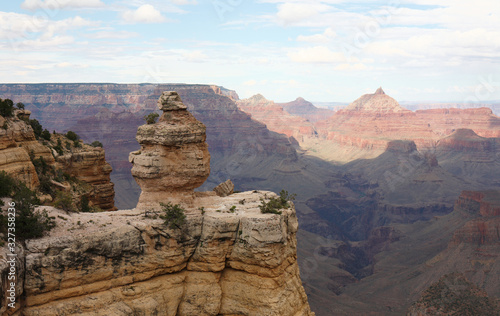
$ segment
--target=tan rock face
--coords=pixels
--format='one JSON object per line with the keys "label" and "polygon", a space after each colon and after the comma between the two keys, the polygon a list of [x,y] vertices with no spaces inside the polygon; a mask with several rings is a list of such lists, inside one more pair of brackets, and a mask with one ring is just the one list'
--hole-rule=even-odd
{"label": "tan rock face", "polygon": [[171,201],[188,203],[192,200],[193,190],[203,184],[210,174],[210,155],[208,151],[208,146],[205,142],[206,138],[206,126],[197,120],[189,113],[176,92],[164,92],[158,102],[158,108],[164,112],[158,123],[139,126],[136,138],[141,146],[141,150],[130,154],[129,161],[133,163],[132,174],[142,190],[137,208],[157,207],[159,202]]}
{"label": "tan rock face", "polygon": [[67,173],[92,186],[92,191],[90,196],[90,200],[94,206],[96,206],[105,211],[114,211],[118,209],[114,206],[114,185],[110,180],[110,175],[112,171],[110,164],[106,162],[104,149],[100,148],[95,148],[84,144],[82,148],[75,149],[69,154],[57,156],[56,161],[56,165]]}
{"label": "tan rock face", "polygon": [[193,207],[186,209],[187,223],[179,229],[169,229],[161,219],[145,215],[144,210],[73,214],[69,216],[54,208],[47,207],[50,215],[56,217],[57,226],[47,237],[26,242],[26,273],[24,289],[26,297],[23,315],[165,315],[315,315],[310,310],[300,278],[296,258],[296,233],[298,225],[294,208],[283,210],[283,214],[262,214],[259,209],[260,199],[275,196],[272,192],[241,192],[227,197],[207,196],[197,198]]}
{"label": "tan rock face", "polygon": [[[43,143],[37,140],[31,126],[17,117],[29,118],[29,110],[17,110],[13,118],[3,119],[7,124],[7,129],[0,128],[0,168],[15,178],[25,183],[31,189],[35,189],[40,183],[34,166],[30,159],[30,155],[37,159],[42,157],[48,165],[67,173],[92,186],[92,191],[90,197],[92,204],[106,211],[116,211],[114,204],[114,186],[110,180],[111,166],[106,162],[104,150],[83,144],[81,148],[73,148],[61,155],[52,150],[48,142]],[[58,138],[64,142],[68,140],[62,135],[52,135],[53,139]],[[56,145],[54,140],[52,146]]]}

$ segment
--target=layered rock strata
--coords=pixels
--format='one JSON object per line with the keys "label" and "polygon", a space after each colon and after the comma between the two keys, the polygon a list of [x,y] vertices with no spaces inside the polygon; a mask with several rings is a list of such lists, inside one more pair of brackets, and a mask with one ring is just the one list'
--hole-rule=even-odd
{"label": "layered rock strata", "polygon": [[92,186],[92,190],[90,194],[90,200],[94,206],[96,206],[105,211],[116,211],[117,209],[114,205],[114,195],[115,197],[114,185],[109,178],[112,171],[112,166],[105,160],[105,152],[103,148],[95,148],[84,144],[81,149],[75,149],[70,153],[62,155],[56,155],[56,167],[60,168],[70,175]]}
{"label": "layered rock strata", "polygon": [[[263,214],[259,207],[263,201],[278,197],[274,193],[266,191],[243,192],[220,197],[214,192],[193,193],[193,189],[209,175],[209,159],[203,126],[188,113],[176,92],[163,93],[158,103],[164,113],[158,123],[140,127],[137,136],[142,148],[140,152],[130,154],[135,167],[132,171],[137,181],[146,191],[136,209],[114,212],[66,214],[62,211],[51,207],[44,207],[57,222],[57,226],[44,238],[26,241],[25,260],[26,274],[20,276],[24,285],[23,294],[18,296],[20,309],[16,312],[26,316],[107,315],[225,315],[314,316],[310,309],[300,278],[296,255],[296,235],[298,224],[293,204],[276,214]],[[160,211],[149,208],[168,201],[179,201],[185,215],[185,223],[173,228],[163,220]]]}
{"label": "layered rock strata", "polygon": [[49,148],[39,143],[36,139],[32,128],[23,120],[18,117],[25,117],[29,120],[29,111],[19,110],[15,110],[13,118],[4,118],[0,115],[0,124],[4,127],[0,127],[0,170],[3,170],[15,178],[25,183],[31,190],[39,185],[39,180],[34,166],[30,158],[30,154],[38,158],[43,157],[48,164],[54,163],[54,159]]}
{"label": "layered rock strata", "polygon": [[193,200],[194,189],[202,185],[208,177],[210,172],[210,155],[208,151],[208,146],[205,142],[206,138],[206,128],[204,124],[195,119],[193,115],[187,111],[187,107],[182,102],[177,92],[163,92],[158,102],[158,107],[163,113],[159,119],[158,123],[142,125],[138,129],[136,138],[141,146],[141,150],[130,153],[129,160],[133,164],[132,174],[142,190],[137,207],[139,208],[154,207],[163,202],[167,201],[189,203]]}
{"label": "layered rock strata", "polygon": [[0,124],[5,124],[6,128],[0,128],[0,169],[6,172],[13,177],[23,182],[31,189],[37,188],[40,182],[32,160],[42,157],[49,166],[62,171],[92,186],[92,192],[90,192],[90,203],[106,211],[116,211],[114,204],[114,186],[110,180],[111,166],[106,162],[104,149],[94,147],[80,143],[80,147],[71,146],[63,150],[62,155],[53,149],[58,140],[70,144],[68,139],[62,135],[51,134],[52,141],[40,141],[36,139],[33,129],[25,120],[29,119],[30,111],[24,110],[16,110],[14,116],[6,119],[0,116]]}
{"label": "layered rock strata", "polygon": [[20,312],[26,316],[101,315],[267,315],[285,316],[314,315],[310,310],[300,278],[296,257],[296,242],[297,220],[294,208],[284,209],[281,214],[262,214],[259,208],[260,200],[275,196],[272,192],[256,191],[233,194],[227,197],[208,196],[197,199],[192,208],[186,208],[186,224],[180,229],[170,229],[158,218],[139,209],[115,212],[67,214],[51,207],[44,207],[56,218],[57,226],[46,238],[26,241],[26,272],[24,280],[24,298],[17,299],[24,307]]}

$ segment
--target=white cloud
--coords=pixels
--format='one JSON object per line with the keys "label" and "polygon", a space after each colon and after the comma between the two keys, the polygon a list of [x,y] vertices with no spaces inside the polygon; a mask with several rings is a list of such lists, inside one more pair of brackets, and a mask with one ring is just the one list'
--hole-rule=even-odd
{"label": "white cloud", "polygon": [[309,19],[317,15],[321,12],[324,12],[332,8],[328,7],[330,6],[320,4],[304,3],[286,3],[278,5],[278,11],[276,16],[280,23],[286,26],[289,25],[293,25],[305,20]]}
{"label": "white cloud", "polygon": [[135,32],[123,31],[100,31],[94,33],[86,34],[87,39],[88,38],[97,39],[126,39],[136,37],[140,36],[139,35],[139,34]]}
{"label": "white cloud", "polygon": [[292,61],[300,63],[330,63],[345,62],[346,60],[345,56],[339,52],[333,52],[328,48],[324,46],[317,46],[315,47],[305,48],[293,51],[288,53],[288,56]]}
{"label": "white cloud", "polygon": [[161,12],[153,7],[152,5],[148,4],[144,4],[134,11],[130,10],[127,11],[122,14],[122,18],[128,23],[158,23],[165,22],[166,18],[162,16]]}
{"label": "white cloud", "polygon": [[197,4],[197,1],[195,0],[170,0],[170,2],[176,5],[193,5]]}
{"label": "white cloud", "polygon": [[321,34],[316,34],[308,36],[300,35],[297,37],[297,41],[305,42],[309,42],[324,43],[329,41],[333,38],[335,38],[337,34],[336,33],[332,28],[328,28]]}
{"label": "white cloud", "polygon": [[256,80],[250,80],[246,81],[242,84],[245,86],[254,86],[258,83],[257,82]]}
{"label": "white cloud", "polygon": [[104,3],[100,0],[44,0],[46,1],[40,0],[25,0],[21,5],[21,9],[32,10],[43,9],[47,9],[55,12],[55,11],[59,9],[70,8],[88,8],[105,7]]}
{"label": "white cloud", "polygon": [[66,34],[73,29],[80,29],[87,26],[96,26],[100,23],[84,19],[79,16],[56,21],[45,19],[39,19],[33,16],[23,14],[0,12],[0,19],[3,23],[0,26],[0,39],[6,39],[6,41],[0,42],[1,47],[14,51],[23,50],[28,50],[37,51],[35,50],[49,47],[53,45],[54,49],[58,49],[64,46],[75,42],[74,37]]}
{"label": "white cloud", "polygon": [[198,50],[194,51],[189,51],[182,53],[184,61],[191,62],[197,62],[195,63],[205,62],[208,58],[209,57],[202,52]]}
{"label": "white cloud", "polygon": [[334,68],[336,69],[334,70],[345,71],[356,71],[365,70],[369,68],[364,64],[360,63],[353,64],[344,63],[342,63],[344,64],[340,64]]}

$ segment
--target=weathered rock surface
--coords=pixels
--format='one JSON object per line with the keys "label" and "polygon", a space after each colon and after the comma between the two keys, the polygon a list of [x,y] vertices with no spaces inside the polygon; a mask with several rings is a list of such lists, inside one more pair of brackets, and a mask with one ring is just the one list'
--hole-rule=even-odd
{"label": "weathered rock surface", "polygon": [[36,140],[33,130],[26,122],[18,118],[19,114],[25,114],[26,111],[16,110],[13,118],[6,118],[0,117],[3,122],[2,125],[6,124],[6,129],[0,127],[0,170],[3,170],[16,179],[23,181],[31,190],[39,185],[39,180],[34,166],[29,155],[32,154],[37,158],[42,157],[49,163],[54,163],[54,159],[49,148],[45,147]]}
{"label": "weathered rock surface", "polygon": [[251,115],[255,119],[265,124],[271,130],[278,133],[284,134],[293,140],[301,142],[303,141],[303,137],[311,137],[316,134],[313,124],[303,117],[292,115],[288,113],[279,105],[266,99],[261,95],[256,95],[248,99],[238,101],[237,103],[240,108]]}
{"label": "weathered rock surface", "polygon": [[214,192],[219,196],[224,197],[233,194],[234,190],[234,185],[230,179],[228,179],[228,180],[220,184],[213,189]]}
{"label": "weathered rock surface", "polygon": [[295,100],[291,102],[285,103],[276,103],[280,106],[287,112],[293,115],[301,116],[302,117],[313,123],[318,122],[316,121],[324,120],[332,116],[336,112],[329,109],[319,108],[315,106],[310,102],[301,97],[300,97]]}
{"label": "weathered rock surface", "polygon": [[57,220],[57,227],[46,237],[26,242],[26,273],[24,279],[24,297],[17,300],[23,304],[22,315],[134,315],[138,313],[148,315],[312,315],[300,280],[296,256],[296,233],[298,226],[294,208],[283,210],[282,214],[260,214],[260,199],[275,196],[272,192],[261,191],[240,193],[223,198],[212,195],[197,198],[192,208],[186,208],[187,222],[181,229],[170,229],[151,212],[147,217],[143,209],[113,212],[67,214],[51,207],[44,207]]}
{"label": "weathered rock surface", "polygon": [[182,201],[186,203],[193,198],[194,189],[202,185],[208,177],[210,172],[210,155],[208,151],[208,146],[205,142],[206,138],[206,127],[189,113],[176,92],[164,92],[158,101],[158,108],[164,112],[158,123],[139,126],[136,138],[142,150],[130,153],[129,160],[133,164],[132,174],[142,190],[137,207],[142,208],[148,206],[153,207],[169,200],[176,203]]}
{"label": "weathered rock surface", "polygon": [[92,190],[90,193],[90,200],[94,206],[96,206],[105,211],[113,211],[117,210],[114,204],[114,185],[110,180],[110,176],[112,168],[105,158],[105,152],[103,148],[90,146],[85,144],[80,148],[73,148],[71,152],[61,155],[56,155],[56,161],[55,166],[72,176],[92,186]]}
{"label": "weathered rock surface", "polygon": [[81,144],[79,148],[64,149],[61,155],[52,148],[57,144],[56,139],[61,141],[61,144],[69,141],[65,136],[53,134],[50,142],[37,140],[31,126],[17,117],[25,116],[29,120],[29,110],[16,110],[14,117],[6,119],[8,129],[0,129],[0,168],[15,178],[22,181],[31,189],[35,189],[40,183],[36,170],[29,155],[38,160],[41,156],[49,166],[60,170],[92,186],[92,192],[90,192],[90,200],[92,204],[106,211],[116,210],[114,203],[114,186],[110,180],[111,166],[105,161],[105,153],[103,149]]}
{"label": "weathered rock surface", "polygon": [[489,297],[486,292],[469,281],[463,274],[457,273],[453,273],[444,276],[431,286],[423,293],[421,298],[411,306],[406,315],[409,316],[446,315],[500,315],[500,305],[498,301]]}

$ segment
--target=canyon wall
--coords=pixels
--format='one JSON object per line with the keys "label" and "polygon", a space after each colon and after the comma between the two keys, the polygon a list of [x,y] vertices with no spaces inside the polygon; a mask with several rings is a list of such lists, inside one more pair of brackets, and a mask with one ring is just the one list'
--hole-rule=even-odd
{"label": "canyon wall", "polygon": [[[41,139],[37,140],[31,126],[18,116],[24,116],[29,119],[31,112],[24,110],[16,110],[13,118],[4,118],[0,116],[0,123],[5,123],[7,128],[0,129],[0,169],[6,172],[13,177],[23,182],[31,189],[36,189],[40,183],[38,175],[32,160],[42,158],[49,167],[74,177],[92,186],[89,195],[90,202],[95,206],[107,211],[116,210],[114,203],[114,186],[110,180],[111,166],[105,161],[105,153],[103,149],[79,143],[79,147],[73,146],[65,136],[57,134],[51,134],[51,141]],[[69,143],[58,153],[55,149],[58,139],[60,143]]]}

